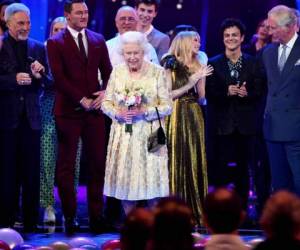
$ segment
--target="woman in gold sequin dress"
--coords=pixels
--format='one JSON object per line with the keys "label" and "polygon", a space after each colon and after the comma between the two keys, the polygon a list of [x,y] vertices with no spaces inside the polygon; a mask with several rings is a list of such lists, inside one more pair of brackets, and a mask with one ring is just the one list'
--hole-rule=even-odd
{"label": "woman in gold sequin dress", "polygon": [[171,89],[171,93],[173,101],[173,110],[171,116],[167,117],[166,129],[168,141],[170,192],[173,195],[178,196],[187,202],[188,205],[192,208],[196,224],[201,224],[202,207],[202,203],[207,192],[208,183],[207,182],[207,168],[205,146],[204,121],[202,112],[198,102],[198,98],[204,97],[205,85],[205,76],[211,73],[211,68],[201,64],[197,57],[200,45],[200,38],[197,32],[190,31],[182,31],[174,39],[170,47],[168,55],[162,61],[163,64],[172,83]]}
{"label": "woman in gold sequin dress", "polygon": [[[103,112],[109,116],[112,120],[106,163],[104,194],[121,200],[124,209],[127,214],[135,205],[138,200],[151,200],[169,195],[168,162],[168,157],[166,144],[156,152],[152,153],[147,151],[147,140],[152,131],[156,130],[159,124],[155,108],[158,108],[160,115],[163,121],[165,116],[170,114],[172,105],[170,97],[164,68],[158,65],[153,64],[143,59],[146,48],[147,41],[145,37],[141,32],[127,32],[121,36],[121,52],[125,59],[125,63],[116,66],[112,71],[105,95],[102,105]],[[123,97],[126,92],[133,93],[142,89],[143,94],[140,105],[132,105],[128,110],[128,102]],[[126,130],[126,123],[131,123],[132,130]]]}

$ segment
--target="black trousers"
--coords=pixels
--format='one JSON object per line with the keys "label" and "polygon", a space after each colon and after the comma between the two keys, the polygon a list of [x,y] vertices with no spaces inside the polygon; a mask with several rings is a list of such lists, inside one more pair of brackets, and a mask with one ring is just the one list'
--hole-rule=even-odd
{"label": "black trousers", "polygon": [[0,198],[1,202],[0,211],[0,227],[5,227],[12,226],[15,221],[15,217],[19,204],[19,195],[21,195],[22,209],[24,227],[31,227],[36,225],[38,221],[39,205],[40,166],[40,130],[32,130],[24,114],[23,117],[16,129],[0,129]]}
{"label": "black trousers", "polygon": [[237,130],[232,133],[227,135],[218,135],[215,137],[216,141],[215,143],[214,158],[215,158],[214,163],[213,176],[214,174],[213,183],[212,184],[216,186],[226,186],[231,183],[234,184],[235,189],[242,199],[244,210],[247,206],[249,187],[249,169],[254,161],[254,145],[255,137],[251,135],[246,135],[240,134]]}

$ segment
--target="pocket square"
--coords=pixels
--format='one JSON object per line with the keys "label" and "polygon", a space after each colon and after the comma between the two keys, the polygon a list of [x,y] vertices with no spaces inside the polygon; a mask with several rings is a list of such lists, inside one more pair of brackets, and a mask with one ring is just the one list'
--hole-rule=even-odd
{"label": "pocket square", "polygon": [[300,59],[298,59],[294,65],[295,66],[296,66],[300,65]]}

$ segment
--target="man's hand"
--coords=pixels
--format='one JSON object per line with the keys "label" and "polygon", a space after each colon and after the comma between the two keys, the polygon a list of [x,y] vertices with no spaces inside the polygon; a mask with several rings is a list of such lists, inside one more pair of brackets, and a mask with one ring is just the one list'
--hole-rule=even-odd
{"label": "man's hand", "polygon": [[228,90],[228,94],[229,96],[233,96],[238,94],[239,89],[238,85],[234,84],[235,85],[231,84],[233,85],[229,85]]}
{"label": "man's hand", "polygon": [[36,60],[32,63],[31,62],[30,68],[33,76],[37,79],[43,78],[42,77],[42,76],[40,72],[45,72],[45,67],[40,63]]}
{"label": "man's hand", "polygon": [[85,111],[90,111],[91,109],[92,104],[93,100],[89,98],[83,97],[81,101],[80,102],[81,106],[83,107]]}
{"label": "man's hand", "polygon": [[19,72],[21,73],[17,73],[16,78],[17,84],[22,86],[25,85],[30,85],[32,81],[32,80],[29,74],[27,73]]}
{"label": "man's hand", "polygon": [[238,92],[238,96],[243,98],[244,97],[248,95],[248,93],[246,87],[246,82],[242,82],[244,83],[239,87]]}
{"label": "man's hand", "polygon": [[98,92],[94,92],[93,95],[97,97],[92,101],[91,108],[91,109],[95,109],[96,110],[100,109],[102,102],[104,97],[105,91],[96,91]]}

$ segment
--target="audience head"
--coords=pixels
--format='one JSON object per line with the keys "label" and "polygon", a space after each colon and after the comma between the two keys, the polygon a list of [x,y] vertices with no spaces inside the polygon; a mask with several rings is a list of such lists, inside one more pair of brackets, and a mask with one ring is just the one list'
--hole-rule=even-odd
{"label": "audience head", "polygon": [[245,214],[242,208],[242,203],[240,198],[235,191],[224,188],[220,188],[213,191],[206,196],[204,203],[204,220],[209,230],[214,234],[227,234],[234,233],[238,228],[240,224],[244,218]]}
{"label": "audience head", "polygon": [[200,37],[198,33],[194,31],[182,31],[177,34],[173,40],[169,49],[168,53],[174,55],[178,60],[187,65],[191,60],[191,58],[197,58],[200,47]]}
{"label": "audience head", "polygon": [[154,221],[154,217],[152,212],[143,208],[135,208],[128,214],[123,227],[121,231],[121,250],[141,250],[146,249],[146,247],[150,238],[152,231]]}
{"label": "audience head", "polygon": [[138,17],[135,9],[129,6],[122,6],[117,12],[115,19],[115,23],[118,30],[119,34],[122,34],[128,31],[137,31]]}
{"label": "audience head", "polygon": [[52,22],[50,28],[50,32],[49,36],[51,37],[66,28],[67,24],[66,18],[62,16],[58,17],[56,17]]}
{"label": "audience head", "polygon": [[134,31],[129,31],[120,36],[120,43],[119,52],[122,54],[125,61],[130,70],[140,70],[143,62],[144,56],[144,54],[148,52],[148,47],[149,45],[146,36],[140,32]]}
{"label": "audience head", "polygon": [[18,41],[21,40],[27,40],[29,35],[31,25],[30,18],[30,12],[29,8],[25,5],[20,3],[14,3],[10,5],[5,9],[5,11],[4,18],[9,31],[9,33],[14,39]]}
{"label": "audience head", "polygon": [[240,20],[233,18],[227,18],[222,22],[221,27],[221,33],[223,38],[223,42],[225,46],[225,49],[229,51],[236,51],[236,50],[241,48],[241,45],[244,40],[245,33],[246,29],[244,25]]}
{"label": "audience head", "polygon": [[268,12],[268,18],[269,32],[273,39],[283,44],[286,44],[293,36],[297,30],[298,28],[298,19],[296,13],[295,15],[295,10],[284,5],[277,5]]}
{"label": "audience head", "polygon": [[136,3],[135,7],[139,18],[140,25],[142,25],[148,27],[152,24],[154,18],[156,17],[159,5],[159,1],[157,0],[137,0]]}
{"label": "audience head", "polygon": [[154,218],[153,241],[153,250],[168,250],[183,249],[187,250],[189,249],[193,249],[193,240],[192,236],[193,228],[193,217],[191,209],[186,205],[183,201],[173,197],[163,198],[157,205],[154,210],[155,220]]}
{"label": "audience head", "polygon": [[66,0],[64,6],[64,15],[67,21],[67,24],[73,29],[80,32],[83,29],[87,27],[89,15],[88,10],[88,8],[85,2],[85,0]]}
{"label": "audience head", "polygon": [[268,238],[273,239],[284,239],[282,240],[290,239],[292,240],[299,236],[300,230],[300,199],[296,195],[291,193],[287,191],[279,191],[270,197],[266,203],[261,217],[260,222],[262,228],[265,232]]}

